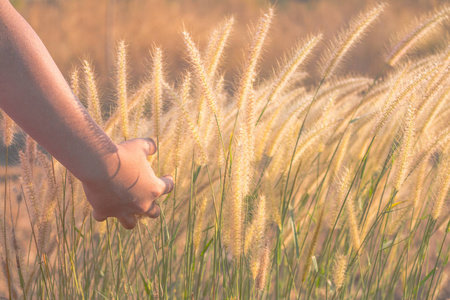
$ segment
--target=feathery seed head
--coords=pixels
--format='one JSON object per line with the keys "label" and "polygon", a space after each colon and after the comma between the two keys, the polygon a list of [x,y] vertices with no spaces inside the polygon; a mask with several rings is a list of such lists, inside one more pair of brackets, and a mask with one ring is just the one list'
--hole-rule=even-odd
{"label": "feathery seed head", "polygon": [[[444,109],[448,99],[450,95],[450,84],[444,84],[444,86],[447,85],[447,88],[439,93],[436,98],[433,102],[427,116],[422,126],[422,133],[426,133],[432,125],[439,122],[439,117],[438,119],[439,112],[440,112]],[[420,108],[419,106],[418,110],[418,112]]]}
{"label": "feathery seed head", "polygon": [[153,58],[152,85],[152,115],[153,127],[154,135],[158,138],[158,144],[161,137],[161,130],[162,106],[163,80],[164,82],[163,76],[162,55],[162,51],[159,47],[154,49]]}
{"label": "feathery seed head", "polygon": [[290,80],[295,73],[298,69],[307,59],[314,48],[318,45],[322,38],[322,34],[317,35],[309,38],[304,42],[300,43],[295,49],[291,57],[275,80],[271,91],[268,97],[267,104],[277,97]]}
{"label": "feathery seed head", "polygon": [[346,131],[344,133],[341,142],[337,151],[333,166],[333,173],[335,173],[336,174],[338,170],[342,167],[345,160],[344,160],[346,155],[348,155],[348,148],[349,142],[353,132],[353,126],[350,124]]}
{"label": "feathery seed head", "polygon": [[403,89],[392,99],[394,100],[386,99],[390,102],[385,106],[385,109],[381,113],[380,117],[376,124],[374,131],[375,135],[379,135],[382,130],[391,116],[396,112],[396,110],[403,100],[411,97],[420,85],[430,74],[434,72],[432,68],[431,70],[427,70],[416,75],[414,79]]}
{"label": "feathery seed head", "polygon": [[239,90],[237,94],[237,106],[239,109],[245,106],[249,92],[253,87],[253,83],[256,73],[256,67],[262,48],[264,42],[272,20],[273,14],[274,13],[272,8],[270,8],[269,11],[260,18],[258,26],[249,51],[249,56],[247,57],[243,73],[240,80],[240,85]]}
{"label": "feathery seed head", "polygon": [[10,147],[13,143],[14,139],[14,135],[16,130],[16,125],[12,119],[5,113],[1,110],[3,117],[2,124],[3,138],[3,142],[6,147]]}
{"label": "feathery seed head", "polygon": [[399,62],[405,55],[409,50],[431,35],[432,32],[446,22],[447,22],[450,16],[450,7],[444,7],[441,9],[437,10],[437,12],[431,15],[416,21],[412,29],[406,34],[397,35],[401,38],[397,38],[391,51],[387,54],[386,59],[386,63],[393,66]]}
{"label": "feathery seed head", "polygon": [[370,25],[372,25],[378,18],[385,6],[384,4],[379,4],[367,12],[352,20],[348,29],[340,33],[328,52],[328,55],[323,59],[322,78],[324,80],[331,76],[344,58],[354,45],[362,39]]}
{"label": "feathery seed head", "polygon": [[40,210],[40,206],[36,195],[33,175],[31,161],[30,157],[27,154],[31,152],[26,152],[20,151],[19,153],[20,163],[22,171],[22,177],[27,197],[30,202],[30,212],[31,220],[34,225],[37,225],[39,221]]}
{"label": "feathery seed head", "polygon": [[403,183],[405,179],[407,170],[408,170],[412,155],[413,147],[415,132],[414,123],[415,125],[415,110],[412,103],[410,104],[407,110],[404,123],[403,136],[402,141],[400,147],[400,153],[399,153],[396,165],[397,165],[397,169],[396,174],[394,180],[394,188],[398,191]]}
{"label": "feathery seed head", "polygon": [[70,82],[72,91],[77,98],[81,97],[80,96],[79,83],[79,70],[78,68],[74,68],[71,74],[70,78]]}
{"label": "feathery seed head", "polygon": [[202,94],[205,98],[213,114],[215,114],[219,120],[220,116],[218,106],[214,97],[210,83],[207,77],[205,69],[204,69],[200,54],[189,33],[185,31],[182,33],[184,42],[186,46],[189,58],[191,62],[193,70],[199,82],[202,89]]}
{"label": "feathery seed head", "polygon": [[332,271],[333,278],[333,282],[336,288],[336,290],[339,290],[343,285],[345,281],[347,265],[348,264],[348,260],[347,256],[341,253],[340,253],[336,255],[333,266]]}
{"label": "feathery seed head", "polygon": [[[317,145],[335,128],[341,122],[338,120],[332,120],[323,124],[317,125],[307,133],[301,137],[295,154],[292,161],[292,166],[299,162],[305,152],[309,151],[313,147]],[[289,166],[285,169],[287,170]]]}
{"label": "feathery seed head", "polygon": [[349,223],[350,234],[353,245],[354,251],[358,253],[360,253],[361,241],[360,236],[360,232],[358,222],[357,214],[355,208],[356,208],[353,196],[349,194],[347,198],[345,206]]}
{"label": "feathery seed head", "polygon": [[430,156],[433,151],[438,151],[443,150],[441,149],[450,142],[450,126],[445,126],[444,129],[438,132],[438,135],[431,139],[431,140],[428,144],[414,159],[412,164],[411,165],[415,166],[419,164],[423,159],[425,159]]}
{"label": "feathery seed head", "polygon": [[342,225],[343,216],[342,213],[340,214],[343,205],[350,188],[352,181],[352,169],[342,166],[341,169],[340,176],[336,178],[336,181],[334,185],[334,207],[330,224],[332,226],[336,225],[336,228],[340,228]]}
{"label": "feathery seed head", "polygon": [[208,201],[208,200],[205,196],[204,198],[198,206],[195,220],[194,235],[193,239],[194,241],[194,248],[196,252],[198,252],[200,243],[202,237],[203,223],[204,219],[204,215]]}
{"label": "feathery seed head", "polygon": [[246,230],[244,250],[244,253],[248,253],[248,252],[252,245],[256,245],[259,244],[264,236],[267,221],[266,204],[266,197],[261,195],[258,199],[258,203],[252,218],[252,222]]}
{"label": "feathery seed head", "polygon": [[[267,154],[269,157],[273,157],[278,149],[280,145],[283,145],[282,141],[286,141],[286,137],[292,129],[297,122],[298,118],[308,107],[309,103],[305,102],[301,102],[296,106],[286,119],[283,124],[281,124],[279,128],[267,150]],[[276,112],[278,113],[273,116],[275,117],[281,113],[282,106]],[[274,122],[275,120],[271,121]]]}
{"label": "feathery seed head", "polygon": [[427,166],[427,159],[422,159],[422,160],[419,165],[416,176],[415,175],[415,180],[413,192],[411,199],[411,200],[413,204],[413,208],[416,209],[420,199],[425,179],[425,175]]}
{"label": "feathery seed head", "polygon": [[129,123],[128,112],[127,79],[127,62],[126,45],[123,40],[118,43],[117,58],[117,85],[118,103],[120,114],[121,125],[123,137],[128,140],[129,134]]}
{"label": "feathery seed head", "polygon": [[215,74],[224,50],[226,46],[228,38],[231,32],[234,22],[234,17],[229,17],[225,22],[221,28],[217,30],[215,30],[209,42],[208,49],[206,53],[206,57],[205,61],[206,65],[208,78],[212,79]]}
{"label": "feathery seed head", "polygon": [[258,270],[254,279],[255,281],[255,285],[258,290],[264,290],[267,280],[267,273],[269,268],[270,262],[270,250],[266,242],[261,251],[259,266]]}
{"label": "feathery seed head", "polygon": [[197,126],[191,118],[188,110],[186,107],[186,102],[189,98],[190,82],[190,74],[188,73],[185,77],[184,82],[183,80],[182,94],[181,98],[177,98],[178,100],[177,104],[179,105],[179,110],[183,119],[183,121],[187,126],[193,139],[196,151],[198,151],[196,157],[196,161],[199,165],[203,165],[207,163],[207,156],[203,145],[203,141],[200,136]]}
{"label": "feathery seed head", "polygon": [[85,83],[87,92],[88,110],[89,113],[93,118],[98,125],[102,126],[103,121],[102,120],[102,116],[100,102],[97,89],[97,84],[95,78],[94,72],[90,64],[87,60],[83,60],[83,67],[85,75]]}
{"label": "feathery seed head", "polygon": [[313,259],[318,238],[322,223],[325,209],[325,206],[323,206],[318,220],[317,223],[308,253],[306,262],[303,271],[302,282],[306,281],[307,276],[309,273]]}
{"label": "feathery seed head", "polygon": [[433,196],[434,203],[431,215],[434,220],[437,220],[440,216],[444,207],[447,196],[450,190],[450,155],[446,154],[440,166],[436,181],[437,182],[434,193],[434,198]]}
{"label": "feathery seed head", "polygon": [[184,121],[182,113],[178,112],[176,122],[175,128],[175,132],[174,136],[173,143],[174,163],[174,167],[175,169],[179,167],[179,163],[181,156],[181,144],[184,126]]}

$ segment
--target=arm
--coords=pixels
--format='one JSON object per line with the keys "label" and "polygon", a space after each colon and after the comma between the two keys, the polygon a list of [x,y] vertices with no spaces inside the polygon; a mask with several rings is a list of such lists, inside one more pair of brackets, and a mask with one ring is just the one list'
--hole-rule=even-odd
{"label": "arm", "polygon": [[8,0],[0,0],[0,107],[26,132],[40,144],[82,182],[85,193],[94,210],[94,218],[101,221],[111,216],[117,217],[124,227],[133,228],[136,223],[136,215],[147,214],[152,217],[159,216],[159,208],[153,201],[162,194],[170,192],[174,184],[170,177],[157,178],[145,158],[156,151],[155,143],[150,139],[135,139],[116,145],[92,119],[82,105],[76,98],[45,47],[28,23],[17,13]]}

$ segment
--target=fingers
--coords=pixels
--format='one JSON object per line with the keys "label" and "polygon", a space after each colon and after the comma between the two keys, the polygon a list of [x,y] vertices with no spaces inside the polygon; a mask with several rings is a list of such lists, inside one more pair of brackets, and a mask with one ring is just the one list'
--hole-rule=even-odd
{"label": "fingers", "polygon": [[124,146],[133,148],[136,147],[142,149],[145,155],[148,156],[152,155],[156,153],[157,149],[156,143],[150,138],[136,138],[120,143]]}
{"label": "fingers", "polygon": [[[122,225],[125,229],[132,229],[136,226],[137,222],[137,220],[136,216],[132,215],[128,215],[126,216],[122,216],[117,218]],[[150,217],[155,218],[159,216],[160,212],[159,206],[155,204],[155,208],[152,211],[147,213]],[[106,221],[107,217],[97,213],[97,212],[93,211],[93,217],[96,221],[101,222]]]}
{"label": "fingers", "polygon": [[152,205],[148,211],[146,213],[147,216],[151,218],[156,218],[160,216],[161,211],[160,207],[157,203],[153,201],[152,204]]}
{"label": "fingers", "polygon": [[[117,218],[118,220],[124,228],[129,230],[133,229],[137,225],[138,219],[138,215],[124,215],[122,216]],[[151,218],[156,218],[160,216],[161,211],[159,205],[154,202],[153,201],[151,209],[148,210],[144,215],[145,217],[145,215]]]}
{"label": "fingers", "polygon": [[137,223],[137,219],[135,215],[126,215],[117,218],[122,225],[125,229],[129,229],[129,230],[134,228],[135,227]]}
{"label": "fingers", "polygon": [[102,214],[100,214],[94,210],[92,213],[93,217],[96,221],[101,222],[105,221],[107,218],[108,217]]}
{"label": "fingers", "polygon": [[142,146],[147,157],[156,153],[157,149],[156,143],[150,138],[141,138],[143,139],[138,139],[142,141]]}
{"label": "fingers", "polygon": [[[118,220],[124,228],[129,230],[133,229],[136,225],[137,223],[137,219],[136,215],[131,214],[129,215],[123,215],[119,217],[117,217]],[[157,218],[160,216],[161,212],[160,206],[155,202],[152,202],[152,204],[150,208],[144,215],[146,215],[151,218]],[[92,212],[93,216],[93,217],[96,221],[101,222],[106,221],[107,217],[94,211]]]}
{"label": "fingers", "polygon": [[165,176],[159,178],[163,183],[163,190],[161,195],[168,194],[173,190],[174,186],[174,182],[173,177],[169,175],[165,175]]}

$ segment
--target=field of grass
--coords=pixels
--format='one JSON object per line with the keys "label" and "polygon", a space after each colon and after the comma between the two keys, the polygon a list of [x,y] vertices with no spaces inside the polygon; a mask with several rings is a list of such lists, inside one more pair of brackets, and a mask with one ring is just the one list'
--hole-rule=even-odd
{"label": "field of grass", "polygon": [[[93,220],[80,183],[56,160],[48,156],[28,136],[20,156],[21,176],[17,178],[17,170],[6,169],[0,211],[0,296],[13,299],[392,299],[444,299],[449,297],[450,216],[448,206],[450,186],[450,44],[448,38],[450,6],[441,6],[413,20],[387,41],[383,66],[371,77],[345,75],[345,63],[378,25],[386,7],[382,4],[374,4],[355,16],[330,40],[315,32],[298,41],[292,49],[287,49],[270,76],[261,76],[261,56],[268,43],[267,36],[276,17],[272,8],[266,9],[252,27],[251,34],[232,89],[228,88],[224,68],[227,62],[228,41],[235,25],[234,17],[224,18],[212,31],[205,46],[199,48],[195,36],[185,29],[179,37],[185,50],[186,69],[174,81],[167,77],[165,52],[156,46],[151,49],[149,74],[137,84],[130,83],[126,40],[116,44],[115,71],[111,84],[115,88],[116,104],[110,108],[101,97],[91,62],[85,59],[69,76],[73,90],[99,125],[117,142],[133,138],[150,136],[157,141],[159,152],[148,159],[157,174],[173,174],[176,184],[173,192],[159,200],[162,215],[157,219],[142,218],[134,230],[126,231],[114,218],[100,223]],[[4,145],[10,145],[15,128],[5,116],[3,126]],[[418,55],[417,49],[426,49],[431,40],[436,47]],[[311,73],[319,74],[317,81],[309,79]]]}

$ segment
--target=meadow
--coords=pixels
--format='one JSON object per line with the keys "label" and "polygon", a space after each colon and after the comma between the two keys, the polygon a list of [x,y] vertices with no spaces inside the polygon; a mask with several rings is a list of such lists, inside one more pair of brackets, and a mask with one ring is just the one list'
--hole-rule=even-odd
{"label": "meadow", "polygon": [[113,218],[101,223],[94,221],[79,181],[3,114],[3,143],[8,150],[19,134],[25,138],[23,148],[19,154],[21,168],[5,165],[2,201],[0,207],[0,296],[12,299],[396,299],[446,299],[449,295],[450,216],[448,206],[450,186],[450,46],[448,38],[450,7],[442,5],[412,20],[386,41],[384,64],[373,76],[357,76],[345,71],[347,62],[381,22],[386,4],[373,4],[356,15],[331,39],[314,32],[302,38],[280,58],[272,72],[262,71],[261,60],[276,13],[271,7],[265,9],[254,26],[231,89],[224,73],[230,37],[236,25],[233,17],[226,17],[212,29],[204,47],[199,47],[195,37],[186,28],[179,37],[185,52],[185,69],[174,79],[166,74],[167,59],[163,49],[153,46],[148,57],[148,74],[137,83],[131,82],[126,40],[117,42],[113,76],[110,85],[114,87],[114,106],[103,98],[92,61],[85,59],[70,72],[70,85],[96,122],[118,143],[132,138],[150,136],[157,141],[158,153],[148,159],[157,174],[173,174],[176,184],[173,193],[158,199],[162,215],[157,219],[142,218],[134,230],[126,230]]}

